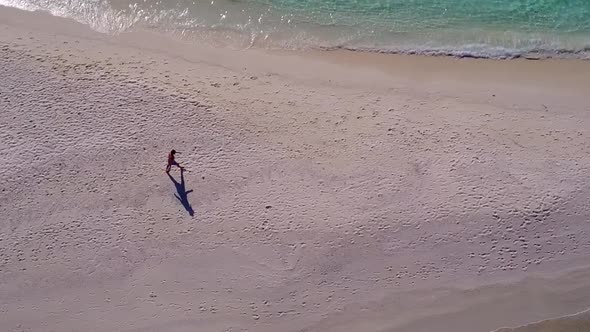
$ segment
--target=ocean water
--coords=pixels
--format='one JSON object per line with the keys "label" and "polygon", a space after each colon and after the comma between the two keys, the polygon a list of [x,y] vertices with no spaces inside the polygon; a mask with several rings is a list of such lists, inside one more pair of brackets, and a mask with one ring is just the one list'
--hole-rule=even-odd
{"label": "ocean water", "polygon": [[530,57],[559,57],[590,58],[590,0],[206,0],[0,0],[0,4],[28,10],[44,10],[58,16],[72,18],[102,32],[115,33],[136,29],[157,29],[200,42],[208,41],[238,47],[257,47],[299,49],[329,49],[340,48],[354,50],[399,53],[501,58]]}

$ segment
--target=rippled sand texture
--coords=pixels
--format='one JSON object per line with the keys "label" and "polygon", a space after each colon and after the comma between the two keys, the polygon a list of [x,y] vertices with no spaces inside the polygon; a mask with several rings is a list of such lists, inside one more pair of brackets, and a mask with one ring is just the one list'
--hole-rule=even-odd
{"label": "rippled sand texture", "polygon": [[[487,331],[586,310],[590,303],[590,278],[578,277],[559,286],[562,272],[587,265],[589,250],[590,121],[586,95],[588,63],[576,63],[568,76],[542,74],[557,68],[571,68],[569,63],[525,64],[519,65],[420,59],[407,76],[408,61],[390,65],[391,74],[365,65],[342,65],[304,57],[196,48],[144,33],[109,39],[72,23],[42,15],[0,10],[0,313],[1,331],[347,331],[394,331],[426,321],[436,324],[441,316],[484,307],[488,298],[503,297],[495,303],[537,303],[496,310],[464,331]],[[194,216],[174,197],[178,190],[164,172],[166,154],[172,147],[181,152],[177,159],[187,167],[184,190]],[[483,286],[520,280],[515,292]],[[465,325],[473,315],[462,315],[437,330]],[[419,70],[435,63],[447,74]],[[480,68],[490,80],[482,80],[471,68]],[[573,78],[580,79],[579,90],[569,87]],[[556,299],[551,305],[537,304],[548,298]],[[528,282],[531,276],[551,281]],[[528,79],[545,75],[545,81]],[[170,174],[179,182],[179,171]]]}

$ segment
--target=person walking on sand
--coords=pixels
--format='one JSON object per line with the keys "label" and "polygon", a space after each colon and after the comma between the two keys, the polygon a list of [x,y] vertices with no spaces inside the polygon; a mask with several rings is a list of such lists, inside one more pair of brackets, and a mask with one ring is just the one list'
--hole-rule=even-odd
{"label": "person walking on sand", "polygon": [[166,173],[169,173],[172,165],[179,167],[182,172],[184,169],[175,159],[175,154],[177,153],[174,149],[169,153],[168,158],[168,163],[166,169]]}

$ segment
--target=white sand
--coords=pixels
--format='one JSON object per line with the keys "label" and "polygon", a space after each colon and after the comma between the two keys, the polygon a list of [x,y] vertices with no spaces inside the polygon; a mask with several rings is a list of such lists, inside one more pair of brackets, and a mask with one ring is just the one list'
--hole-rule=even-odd
{"label": "white sand", "polygon": [[[288,54],[222,50],[184,44],[143,31],[110,38],[66,20],[4,8],[0,9],[0,331],[487,331],[579,312],[590,307],[590,223],[590,63],[575,61],[482,61],[340,53]],[[177,159],[189,169],[184,176],[193,218],[174,196],[176,188],[164,172],[166,154],[172,147],[181,152]]]}

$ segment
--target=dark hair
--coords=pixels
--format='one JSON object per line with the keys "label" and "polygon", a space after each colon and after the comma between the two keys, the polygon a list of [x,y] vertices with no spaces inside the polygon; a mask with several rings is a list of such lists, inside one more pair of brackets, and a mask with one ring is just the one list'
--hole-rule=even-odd
{"label": "dark hair", "polygon": [[175,154],[177,152],[173,149],[171,152],[171,154]]}

